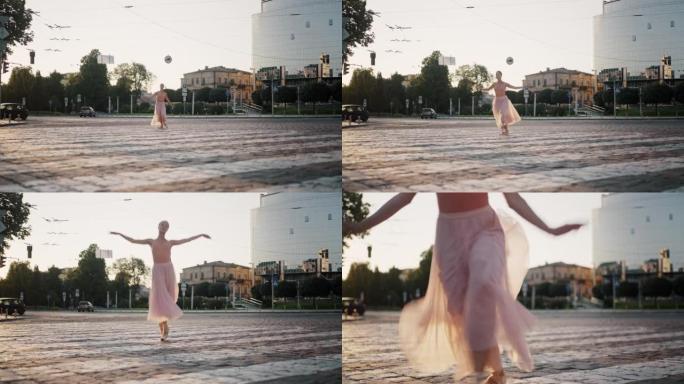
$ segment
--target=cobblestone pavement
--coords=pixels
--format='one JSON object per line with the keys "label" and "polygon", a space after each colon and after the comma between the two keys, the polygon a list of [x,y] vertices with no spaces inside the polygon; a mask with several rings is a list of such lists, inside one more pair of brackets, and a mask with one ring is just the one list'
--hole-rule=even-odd
{"label": "cobblestone pavement", "polygon": [[413,119],[373,119],[368,124],[343,128],[343,182],[345,189],[353,191],[557,191],[646,192],[684,190],[684,120],[525,120],[511,128],[511,136],[500,136],[493,120],[448,120],[424,121]]}
{"label": "cobblestone pavement", "polygon": [[73,383],[99,383],[106,382],[129,383],[285,383],[322,383],[341,382],[341,334],[339,313],[320,314],[306,313],[298,314],[240,313],[186,314],[180,319],[170,324],[170,340],[163,343],[159,341],[157,324],[146,321],[146,313],[129,314],[97,313],[92,314],[28,312],[25,319],[5,322],[0,320],[0,382]]}
{"label": "cobblestone pavement", "polygon": [[[512,367],[508,359],[504,359],[504,367],[509,377],[508,384],[571,384],[680,383],[684,382],[684,312],[629,312],[595,311],[581,312],[559,311],[535,311],[538,321],[534,331],[527,337],[536,368],[534,372],[526,373]],[[409,383],[451,383],[453,371],[439,375],[425,375],[409,367],[398,345],[397,325],[399,312],[371,312],[362,320],[343,323],[343,383],[380,382]],[[467,383],[472,382],[472,378],[466,378],[460,382]]]}
{"label": "cobblestone pavement", "polygon": [[160,130],[149,126],[149,118],[109,118],[81,119],[73,117],[32,117],[24,124],[0,126],[0,191],[226,191],[299,190],[332,191],[341,188],[341,144],[339,119],[315,118],[261,118],[227,119],[220,118],[170,119],[168,130]]}

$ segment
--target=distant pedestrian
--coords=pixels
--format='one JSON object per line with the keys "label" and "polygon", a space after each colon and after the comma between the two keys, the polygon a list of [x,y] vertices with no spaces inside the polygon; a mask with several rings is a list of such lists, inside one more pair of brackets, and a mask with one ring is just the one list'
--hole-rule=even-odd
{"label": "distant pedestrian", "polygon": [[[535,320],[532,314],[515,299],[527,272],[528,244],[521,225],[508,215],[499,215],[490,207],[487,193],[437,193],[439,212],[426,296],[404,306],[399,323],[400,344],[410,363],[424,372],[439,373],[456,364],[456,380],[475,373],[486,384],[504,384],[506,379],[501,360],[501,349],[505,350],[513,363],[522,371],[531,371],[534,365],[525,338]],[[405,193],[396,195],[373,214],[359,223],[344,222],[344,234],[363,233],[386,220],[412,201],[414,194]],[[530,223],[548,233],[557,236],[579,229],[581,225],[571,224],[553,228],[546,225],[517,193],[506,193],[508,206]]]}
{"label": "distant pedestrian", "polygon": [[158,236],[154,239],[137,240],[117,232],[110,232],[110,234],[118,235],[132,243],[150,245],[154,262],[152,270],[152,282],[150,292],[149,301],[148,320],[159,322],[161,341],[167,341],[169,330],[168,321],[178,319],[182,314],[182,310],[177,306],[176,302],[178,298],[178,287],[172,262],[171,261],[171,247],[189,242],[202,237],[210,239],[210,235],[202,234],[179,240],[168,240],[164,237],[169,228],[169,224],[166,220],[159,222],[158,229]]}
{"label": "distant pedestrian", "polygon": [[164,84],[161,84],[159,91],[153,94],[153,96],[155,103],[154,114],[153,118],[151,122],[151,126],[162,128],[168,128],[167,120],[166,107],[166,103],[170,103],[170,99],[164,89]]}
{"label": "distant pedestrian", "polygon": [[497,81],[487,88],[483,89],[483,91],[487,92],[494,88],[495,94],[495,98],[492,104],[492,109],[494,117],[502,135],[508,135],[509,133],[508,127],[521,121],[521,118],[514,106],[506,95],[507,88],[520,90],[523,87],[516,87],[502,81],[502,72],[497,70],[496,75]]}

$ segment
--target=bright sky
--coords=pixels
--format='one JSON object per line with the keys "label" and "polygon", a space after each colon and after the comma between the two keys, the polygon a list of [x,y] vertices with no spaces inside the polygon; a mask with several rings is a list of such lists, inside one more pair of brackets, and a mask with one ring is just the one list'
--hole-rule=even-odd
{"label": "bright sky", "polygon": [[[34,41],[26,47],[17,46],[8,61],[29,65],[29,49],[36,50],[36,64],[31,67],[45,76],[54,70],[63,73],[76,72],[79,68],[80,59],[93,49],[99,49],[101,53],[115,56],[115,65],[134,61],[144,64],[156,77],[152,89],[163,83],[171,88],[179,88],[181,75],[201,68],[221,65],[251,71],[251,15],[260,12],[260,0],[65,0],[26,0],[27,7],[41,13],[33,18]],[[46,24],[72,26],[66,29],[50,29]],[[163,59],[167,54],[172,56],[173,62],[167,65]],[[45,51],[58,48],[61,52]],[[66,38],[70,41],[53,40]],[[133,4],[133,8],[123,8]]]}
{"label": "bright sky", "polygon": [[[578,231],[561,237],[554,237],[543,232],[525,221],[508,207],[501,193],[492,193],[490,197],[490,204],[497,210],[504,210],[522,224],[530,245],[530,267],[560,261],[592,267],[592,233],[591,224],[592,210],[601,206],[601,195],[597,193],[543,193],[521,194],[532,208],[549,226],[557,226],[568,223],[586,223],[587,225]],[[367,246],[372,244],[371,268],[386,271],[395,266],[400,269],[417,268],[421,253],[429,248],[434,242],[436,220],[438,215],[436,195],[432,193],[418,194],[410,204],[387,221],[371,230],[370,235],[362,239],[355,238],[344,252],[344,273],[345,277],[352,262],[368,262]],[[395,194],[388,193],[365,193],[362,198],[371,205],[371,214]]]}
{"label": "bright sky", "polygon": [[[167,239],[179,239],[202,233],[212,236],[211,240],[201,239],[176,247],[172,251],[172,260],[178,273],[184,268],[211,261],[231,262],[246,266],[251,262],[250,249],[250,210],[259,206],[259,193],[243,194],[239,193],[221,194],[212,193],[190,194],[179,193],[167,194],[144,193],[137,194],[84,193],[62,194],[40,193],[25,193],[24,200],[37,206],[31,212],[29,223],[32,229],[30,238],[12,242],[6,255],[26,261],[26,242],[34,246],[31,268],[36,264],[43,272],[53,265],[61,268],[77,266],[79,253],[94,242],[102,249],[113,250],[113,258],[106,260],[108,267],[117,259],[133,256],[143,259],[150,267],[153,263],[149,246],[131,244],[117,236],[110,235],[109,231],[121,232],[134,238],[156,238],[158,222],[165,219],[171,223]],[[45,220],[54,218],[68,220],[64,222],[49,222]],[[0,276],[4,277],[9,269],[5,267],[0,272]]]}
{"label": "bright sky", "polygon": [[[419,74],[422,60],[436,50],[456,58],[456,66],[476,63],[485,65],[491,73],[501,69],[505,80],[514,85],[521,85],[525,75],[538,72],[547,68],[564,67],[592,73],[593,66],[593,16],[602,13],[602,0],[431,0],[426,2],[383,0],[368,0],[367,7],[381,14],[374,20],[375,43],[367,48],[358,48],[349,62],[367,67],[371,65],[368,49],[377,52],[375,71],[387,78],[397,71],[401,74]],[[386,24],[413,28],[406,30],[391,30]],[[514,64],[510,66],[505,63],[509,56],[514,58]],[[392,42],[393,38],[411,42]],[[386,49],[403,53],[385,53]],[[450,72],[454,72],[455,68],[451,67]]]}

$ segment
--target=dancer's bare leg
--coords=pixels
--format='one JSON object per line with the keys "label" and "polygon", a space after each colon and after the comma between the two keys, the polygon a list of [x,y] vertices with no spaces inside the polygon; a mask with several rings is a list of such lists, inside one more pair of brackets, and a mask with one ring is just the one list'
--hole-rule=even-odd
{"label": "dancer's bare leg", "polygon": [[160,333],[160,337],[163,338],[164,336],[164,328],[163,324],[165,323],[161,322],[159,323]]}
{"label": "dancer's bare leg", "polygon": [[166,321],[163,322],[164,328],[164,335],[165,337],[168,336],[169,330],[168,322]]}

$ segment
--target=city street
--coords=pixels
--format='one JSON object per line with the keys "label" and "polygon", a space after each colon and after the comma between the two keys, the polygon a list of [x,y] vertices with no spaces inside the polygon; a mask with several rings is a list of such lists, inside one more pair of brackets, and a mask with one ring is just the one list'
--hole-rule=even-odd
{"label": "city street", "polygon": [[24,319],[9,321],[0,320],[0,382],[45,383],[99,383],[106,382],[129,383],[197,383],[324,383],[339,382],[341,373],[341,344],[340,317],[338,313],[199,313],[187,314],[170,324],[170,341],[162,343],[158,337],[159,330],[157,324],[146,321],[145,311],[132,314],[95,312],[91,314],[56,312],[29,312]]}
{"label": "city street", "polygon": [[29,117],[26,123],[0,126],[0,190],[8,192],[107,191],[273,191],[284,190],[335,191],[341,188],[341,151],[339,118],[170,118],[168,131],[150,127],[151,116],[136,118]]}
{"label": "city street", "polygon": [[[536,328],[527,338],[536,367],[535,372],[525,373],[512,367],[508,359],[504,359],[504,367],[509,377],[508,384],[591,384],[608,383],[615,384],[634,383],[671,384],[684,382],[684,312],[540,311],[535,311],[538,321]],[[452,372],[436,375],[422,374],[408,366],[398,344],[397,325],[400,312],[369,312],[363,320],[343,323],[343,383],[377,382],[414,383],[452,383]]]}
{"label": "city street", "polygon": [[346,189],[352,191],[594,191],[628,192],[684,191],[684,120],[525,120],[510,128],[510,136],[501,136],[493,119],[462,120],[446,119],[423,121],[416,119],[375,119],[371,118],[368,124],[344,126],[342,135],[343,149],[343,182]]}

